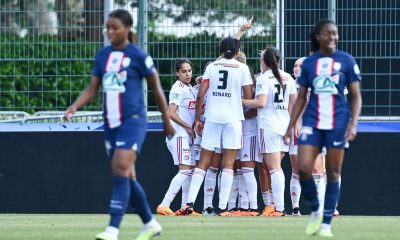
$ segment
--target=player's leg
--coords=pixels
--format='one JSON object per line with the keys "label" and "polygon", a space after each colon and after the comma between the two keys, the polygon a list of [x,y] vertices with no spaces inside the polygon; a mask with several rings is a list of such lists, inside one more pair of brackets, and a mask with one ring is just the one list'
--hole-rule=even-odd
{"label": "player's leg", "polygon": [[[240,167],[238,169],[237,165],[237,161],[236,160],[234,166],[233,171],[234,169],[232,185],[228,200],[227,210],[235,214],[238,212],[238,204],[239,206],[238,200],[240,192],[239,185],[239,180],[241,175],[242,175]],[[221,182],[219,182],[219,186],[221,186]]]}
{"label": "player's leg", "polygon": [[261,193],[264,204],[264,208],[261,214],[263,216],[275,211],[275,209],[272,196],[272,192],[270,182],[270,177],[268,169],[264,163],[257,162],[257,166],[259,175],[259,181]]}
{"label": "player's leg", "polygon": [[204,201],[203,214],[206,215],[214,215],[213,210],[213,198],[216,186],[218,171],[220,162],[221,162],[222,157],[221,153],[214,153],[211,164],[207,171],[204,183]]}
{"label": "player's leg", "polygon": [[[179,170],[172,180],[168,189],[160,205],[156,208],[156,213],[160,215],[170,215],[172,216],[176,214],[170,209],[170,204],[174,199],[176,195],[180,190],[185,181],[190,177],[192,173],[191,168],[191,155],[188,138],[182,137],[175,137],[167,141],[167,146],[173,157],[174,164],[178,166]],[[183,191],[181,195],[184,195]]]}
{"label": "player's leg", "polygon": [[187,202],[186,206],[180,210],[183,211],[187,214],[191,214],[193,211],[193,207],[199,191],[205,177],[206,171],[209,167],[211,163],[213,156],[215,148],[220,147],[220,138],[222,131],[222,125],[206,121],[203,131],[201,146],[200,159],[195,168],[193,173],[188,195]]}
{"label": "player's leg", "polygon": [[242,173],[245,184],[247,194],[249,201],[249,212],[247,215],[255,216],[259,215],[258,209],[257,196],[257,182],[255,176],[254,171],[256,164],[256,162],[261,160],[261,156],[258,150],[257,135],[251,135],[247,136],[244,136],[243,144],[243,148],[240,152],[241,165],[242,169]]}
{"label": "player's leg", "polygon": [[229,123],[223,125],[222,134],[222,138],[223,151],[222,164],[221,183],[219,197],[219,202],[218,211],[219,215],[225,215],[228,200],[230,191],[232,186],[233,178],[233,166],[237,156],[237,150],[242,148],[242,122],[240,121]]}
{"label": "player's leg", "polygon": [[297,165],[298,160],[297,155],[298,149],[298,145],[290,145],[289,150],[292,172],[290,184],[290,189],[292,205],[293,210],[292,211],[292,215],[295,216],[301,216],[299,208],[299,204],[301,192],[301,188],[299,179],[298,170],[298,163]]}
{"label": "player's leg", "polygon": [[315,162],[313,172],[313,178],[316,185],[318,198],[319,202],[319,206],[320,210],[318,211],[322,212],[323,211],[325,195],[326,186],[325,175],[325,157],[326,151],[324,148],[323,151],[319,154],[318,155]]}
{"label": "player's leg", "polygon": [[326,188],[324,208],[323,215],[323,221],[320,228],[319,235],[327,237],[333,236],[331,232],[331,223],[334,211],[336,207],[340,195],[339,178],[341,171],[344,154],[344,149],[330,147],[327,149],[326,162],[327,184]]}

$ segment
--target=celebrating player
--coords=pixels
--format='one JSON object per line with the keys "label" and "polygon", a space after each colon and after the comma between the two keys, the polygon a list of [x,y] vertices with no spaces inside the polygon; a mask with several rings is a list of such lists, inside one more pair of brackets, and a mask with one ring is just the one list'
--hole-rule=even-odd
{"label": "celebrating player", "polygon": [[149,207],[144,190],[136,179],[135,162],[140,151],[145,138],[147,126],[146,122],[147,118],[144,106],[142,78],[146,78],[148,83],[154,91],[155,98],[160,108],[164,122],[164,131],[166,135],[171,137],[175,132],[168,118],[166,101],[152,58],[135,45],[130,43],[131,35],[131,29],[133,22],[131,15],[125,10],[115,10],[109,14],[107,22],[107,32],[111,45],[100,50],[96,56],[90,84],[80,96],[65,112],[65,117],[68,121],[77,109],[88,103],[96,94],[101,85],[103,89],[104,103],[104,116],[105,122],[104,126],[105,142],[111,162],[113,178],[113,189],[110,204],[110,220],[109,225],[104,232],[95,236],[97,240],[117,240],[120,224],[129,202],[134,206],[144,224],[144,228],[136,240],[147,240],[161,233],[161,226],[154,218]]}
{"label": "celebrating player", "polygon": [[[177,174],[172,180],[170,185],[161,204],[157,208],[156,213],[162,215],[176,215],[170,208],[171,203],[185,182],[186,181],[190,182],[192,170],[195,164],[195,159],[192,158],[191,147],[195,138],[195,134],[193,128],[195,109],[195,102],[196,92],[190,84],[192,77],[192,63],[186,59],[179,59],[175,61],[176,75],[178,79],[172,87],[169,96],[169,101],[168,114],[171,120],[172,125],[176,131],[175,137],[166,140],[167,146],[173,157],[174,164],[178,166],[179,170]],[[188,188],[182,188],[183,203],[186,203],[185,195],[187,198]]]}
{"label": "celebrating player", "polygon": [[[224,56],[212,63],[206,68],[196,102],[196,109],[195,128],[198,132],[203,128],[200,160],[193,173],[188,199],[188,204],[183,210],[189,213],[193,211],[193,204],[196,198],[213,155],[216,148],[220,147],[222,142],[223,151],[221,185],[219,197],[219,206],[216,213],[223,216],[229,214],[226,209],[233,178],[233,166],[237,153],[237,149],[241,149],[242,129],[242,120],[244,120],[243,109],[241,102],[241,93],[243,89],[245,99],[251,99],[251,87],[252,81],[248,67],[234,58],[240,50],[240,41],[231,37],[227,37],[222,40],[220,44],[220,52]],[[205,112],[206,121],[204,125],[200,120],[204,97],[207,92],[207,106]]]}
{"label": "celebrating player", "polygon": [[[338,179],[341,169],[346,141],[355,139],[356,129],[361,107],[361,98],[359,86],[359,81],[361,80],[360,71],[353,57],[347,53],[336,49],[338,38],[338,30],[336,24],[330,20],[320,20],[310,36],[313,49],[317,51],[303,62],[301,73],[298,81],[300,88],[297,101],[292,112],[292,117],[284,139],[289,145],[291,132],[301,113],[306,103],[307,89],[312,88],[309,102],[303,116],[303,125],[300,132],[298,161],[300,181],[304,198],[310,206],[312,211],[310,221],[306,229],[306,234],[311,235],[317,234],[326,237],[332,237],[331,222],[334,210],[340,194]],[[327,148],[326,163],[327,182],[323,215],[319,210],[319,204],[317,196],[316,186],[312,177],[312,171],[316,157],[324,146]],[[352,104],[351,119],[344,93],[344,89],[347,84],[352,96]]]}

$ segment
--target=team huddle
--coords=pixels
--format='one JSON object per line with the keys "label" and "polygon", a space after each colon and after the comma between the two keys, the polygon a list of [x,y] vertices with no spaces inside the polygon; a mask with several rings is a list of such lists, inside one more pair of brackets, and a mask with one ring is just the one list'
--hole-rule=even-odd
{"label": "team huddle", "polygon": [[[177,60],[175,66],[177,80],[171,89],[168,114],[177,133],[173,138],[167,138],[166,143],[179,170],[178,174],[173,178],[164,198],[156,210],[157,214],[173,216],[187,215],[192,216],[208,215],[229,216],[285,216],[284,201],[285,177],[281,167],[281,162],[285,153],[289,153],[292,165],[290,188],[292,204],[292,215],[300,217],[299,202],[302,188],[299,173],[299,164],[297,160],[298,142],[315,146],[318,151],[312,162],[312,180],[318,196],[311,201],[305,197],[310,206],[319,206],[313,209],[310,225],[314,225],[314,230],[307,229],[307,234],[315,234],[319,229],[320,235],[324,235],[322,226],[327,225],[325,235],[330,235],[330,222],[333,215],[338,215],[336,198],[333,210],[323,212],[327,182],[325,168],[325,156],[330,147],[343,149],[347,143],[345,138],[347,122],[350,118],[345,97],[347,84],[361,79],[357,64],[349,54],[336,49],[334,57],[326,57],[317,52],[306,58],[301,58],[296,61],[294,68],[295,80],[287,73],[279,69],[280,63],[279,49],[268,46],[260,53],[260,73],[254,76],[246,64],[246,56],[241,52],[239,39],[228,37],[220,42],[220,57],[215,61],[208,63],[204,73],[194,87],[190,83],[192,72],[192,63],[187,59]],[[296,113],[297,120],[290,123],[298,93],[302,87],[306,89],[307,103],[300,101],[303,106]],[[257,199],[258,187],[254,172],[256,165],[259,171],[261,191],[265,206],[262,212],[258,211]],[[204,201],[202,214],[195,211],[193,206],[204,180]],[[170,208],[171,201],[182,188],[181,209],[174,212]],[[215,209],[212,200],[217,185],[219,192],[219,202]],[[313,75],[310,83],[306,74]],[[340,186],[340,174],[336,181]],[[321,26],[333,23],[326,21]],[[339,100],[335,100],[335,95],[340,95]],[[328,132],[337,128],[336,133]],[[323,214],[325,222],[321,224]]]}
{"label": "team huddle", "polygon": [[[105,230],[94,237],[98,240],[118,240],[120,225],[129,204],[135,208],[144,226],[135,240],[147,240],[161,234],[162,227],[152,214],[144,191],[136,177],[135,163],[144,141],[147,128],[142,84],[144,77],[152,90],[163,119],[167,146],[180,170],[173,179],[165,196],[156,211],[162,215],[201,215],[192,208],[204,180],[204,215],[235,216],[285,216],[284,201],[285,178],[281,166],[281,161],[285,153],[289,151],[292,165],[291,191],[293,210],[293,215],[300,215],[299,208],[300,191],[311,211],[310,220],[305,232],[309,235],[332,237],[331,222],[340,194],[339,182],[345,145],[356,137],[357,123],[361,107],[361,99],[359,86],[360,72],[354,58],[347,53],[336,49],[338,34],[337,25],[329,20],[320,20],[310,38],[312,55],[296,62],[294,70],[296,81],[287,73],[279,69],[280,61],[279,51],[273,47],[266,47],[260,54],[260,73],[255,76],[246,64],[246,57],[241,51],[240,37],[251,27],[252,19],[243,25],[235,37],[224,38],[220,44],[220,56],[208,65],[195,86],[191,85],[192,65],[189,60],[177,60],[175,66],[177,79],[170,92],[168,106],[161,86],[159,77],[152,59],[141,49],[132,43],[132,17],[127,10],[117,9],[109,14],[106,25],[110,46],[106,46],[97,53],[89,85],[65,112],[65,119],[70,120],[75,112],[89,102],[102,86],[104,107],[104,138],[112,169],[113,187],[109,206],[110,220]],[[257,203],[257,183],[254,172],[256,165],[259,172],[259,181],[265,207],[260,214]],[[174,213],[169,206],[182,188],[182,207]],[[352,109],[350,114],[345,96],[345,86],[350,92]],[[214,208],[212,200],[217,185],[219,192],[219,204]],[[325,162],[320,153],[326,147]]]}

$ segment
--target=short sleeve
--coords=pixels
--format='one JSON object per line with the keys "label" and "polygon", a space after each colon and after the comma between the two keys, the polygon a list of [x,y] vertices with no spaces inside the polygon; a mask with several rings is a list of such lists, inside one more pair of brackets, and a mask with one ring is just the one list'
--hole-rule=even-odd
{"label": "short sleeve", "polygon": [[293,78],[290,77],[290,75],[289,75],[289,79],[288,81],[290,82],[288,91],[289,95],[296,94],[297,94],[296,84]]}
{"label": "short sleeve", "polygon": [[258,77],[257,76],[256,87],[256,93],[255,95],[257,96],[263,94],[268,94],[268,88],[266,78],[262,75]]}
{"label": "short sleeve", "polygon": [[156,71],[153,60],[152,60],[151,56],[148,55],[144,52],[142,50],[139,56],[138,66],[139,64],[139,70],[144,77],[147,77],[151,75]]}
{"label": "short sleeve", "polygon": [[299,79],[298,77],[297,82],[300,86],[304,86],[305,88],[309,88],[310,86],[308,81],[308,74],[307,69],[308,71],[308,65],[305,60],[302,65],[300,69]]}
{"label": "short sleeve", "polygon": [[250,70],[249,69],[247,65],[246,64],[243,68],[244,79],[242,81],[242,86],[248,85],[252,85],[253,83],[251,76]]}
{"label": "short sleeve", "polygon": [[169,96],[169,104],[174,104],[178,106],[179,106],[180,101],[181,91],[180,92],[181,88],[177,85],[173,85],[173,86],[170,91]]}
{"label": "short sleeve", "polygon": [[349,83],[356,81],[360,81],[361,79],[361,75],[359,67],[355,60],[352,56],[349,56],[349,67],[347,70],[347,77],[348,83]]}
{"label": "short sleeve", "polygon": [[102,72],[99,59],[99,53],[97,53],[95,58],[94,65],[92,71],[92,76],[95,76],[99,78],[102,78]]}

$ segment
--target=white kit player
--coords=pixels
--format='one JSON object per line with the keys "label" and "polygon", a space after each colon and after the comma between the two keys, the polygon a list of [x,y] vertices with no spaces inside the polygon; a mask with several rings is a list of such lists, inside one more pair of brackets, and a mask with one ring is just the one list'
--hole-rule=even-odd
{"label": "white kit player", "polygon": [[258,109],[257,117],[258,121],[260,150],[263,154],[264,161],[268,167],[271,177],[271,181],[272,193],[275,205],[275,211],[267,214],[267,216],[285,216],[284,205],[284,198],[285,178],[281,166],[281,161],[284,155],[284,152],[288,152],[288,146],[283,142],[283,138],[290,120],[289,109],[289,105],[293,105],[296,98],[296,93],[295,83],[292,77],[288,74],[279,70],[279,59],[276,57],[278,50],[273,47],[267,47],[263,53],[261,59],[261,64],[265,64],[267,71],[257,77],[256,90],[256,99],[250,100],[243,100],[243,104],[249,107]]}
{"label": "white kit player", "polygon": [[[172,87],[169,96],[169,102],[168,113],[171,123],[176,131],[176,133],[173,138],[166,140],[167,146],[173,157],[174,163],[179,169],[178,173],[172,180],[163,200],[156,210],[157,214],[162,215],[176,215],[170,208],[170,204],[182,187],[182,204],[186,203],[187,196],[190,184],[190,180],[192,173],[192,169],[195,165],[195,161],[192,157],[191,149],[195,136],[193,128],[195,110],[196,92],[190,84],[192,76],[192,63],[186,59],[178,59],[175,63],[176,75],[178,79]],[[196,213],[192,211],[191,215],[196,215]]]}
{"label": "white kit player", "polygon": [[[211,162],[215,149],[222,145],[223,151],[221,183],[219,197],[219,206],[215,212],[220,216],[231,215],[226,209],[233,178],[233,165],[236,158],[237,152],[242,146],[242,122],[244,119],[241,94],[243,89],[245,99],[251,99],[251,86],[252,82],[249,69],[245,64],[241,63],[234,58],[240,50],[240,41],[231,37],[227,37],[222,40],[220,44],[220,52],[224,56],[212,63],[206,68],[196,102],[196,108],[195,127],[196,131],[202,131],[201,153],[199,161],[193,173],[187,204],[182,210],[190,214],[193,210],[193,206],[207,170]],[[207,92],[207,106],[205,110],[205,116],[206,122],[203,124],[200,120],[204,98]]]}

